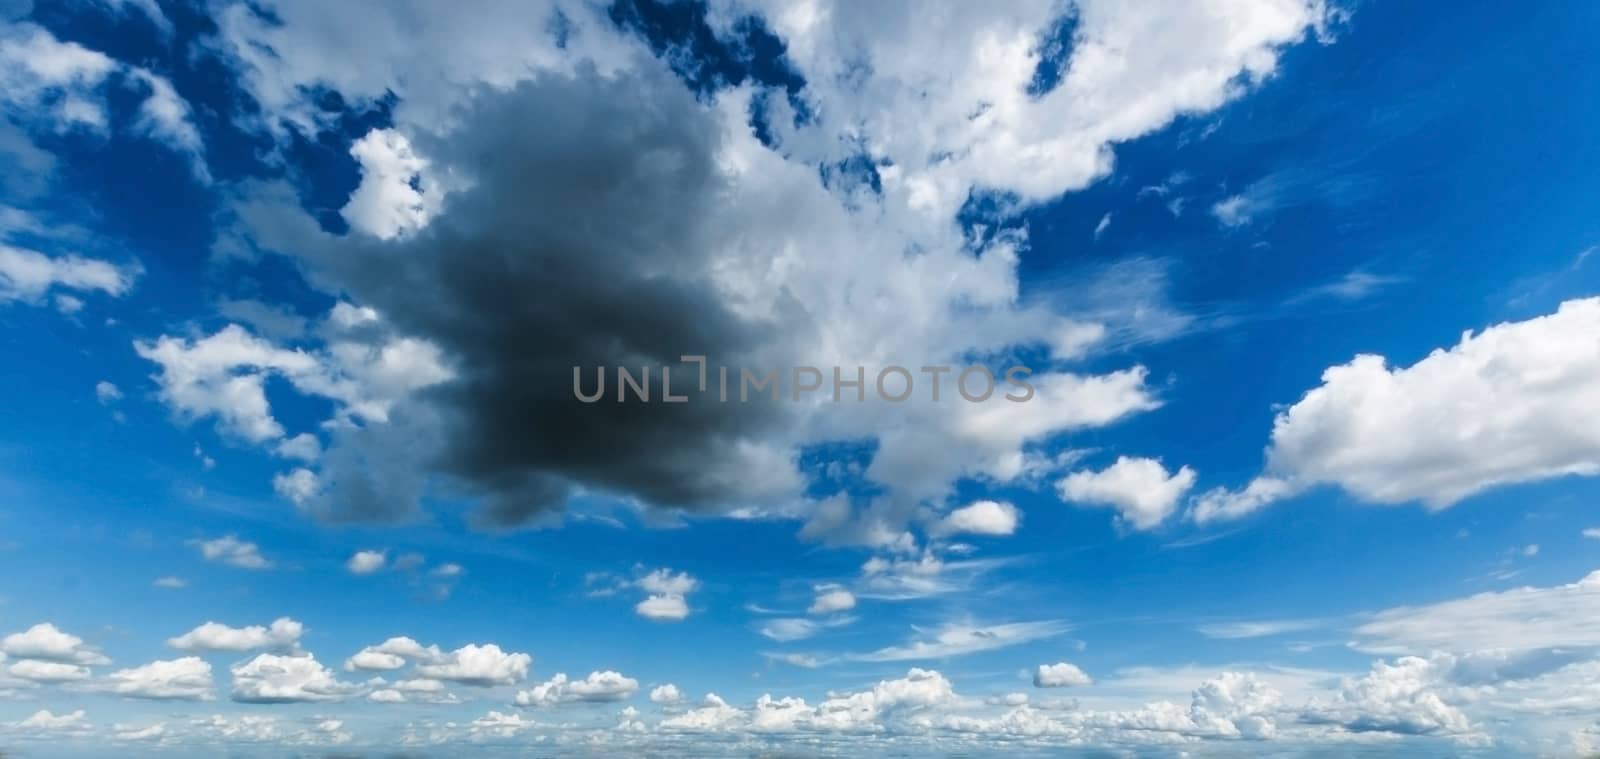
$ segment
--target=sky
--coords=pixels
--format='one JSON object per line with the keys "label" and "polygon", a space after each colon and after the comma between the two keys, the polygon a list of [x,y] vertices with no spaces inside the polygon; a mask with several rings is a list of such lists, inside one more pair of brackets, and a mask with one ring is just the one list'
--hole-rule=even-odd
{"label": "sky", "polygon": [[[1597,9],[1591,5],[1254,0],[943,3],[734,0],[324,3],[314,0],[0,0],[0,755],[49,757],[840,756],[1585,756],[1600,750],[1600,279]],[[717,398],[718,369],[778,376],[771,395]],[[621,366],[655,393],[618,399]],[[989,372],[996,392],[965,396]]]}

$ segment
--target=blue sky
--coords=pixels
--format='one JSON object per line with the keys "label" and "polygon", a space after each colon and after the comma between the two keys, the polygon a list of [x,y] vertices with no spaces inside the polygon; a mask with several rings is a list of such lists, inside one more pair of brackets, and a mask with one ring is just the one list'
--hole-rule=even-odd
{"label": "blue sky", "polygon": [[[28,756],[749,755],[755,754],[1568,756],[1600,751],[1599,433],[1600,275],[1593,9],[1561,3],[1509,11],[1491,4],[1026,2],[1003,7],[759,2],[391,4],[22,0],[0,6],[0,329],[8,362],[0,418],[0,751]],[[674,365],[674,389],[693,374],[685,353],[735,368],[1027,365],[1037,392],[1029,401],[791,401],[575,404],[571,367]]]}

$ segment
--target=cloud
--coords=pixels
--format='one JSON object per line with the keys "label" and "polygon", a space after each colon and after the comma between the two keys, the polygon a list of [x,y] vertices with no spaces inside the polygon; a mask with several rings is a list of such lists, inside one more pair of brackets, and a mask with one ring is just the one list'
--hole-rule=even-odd
{"label": "cloud", "polygon": [[1020,511],[1009,503],[990,500],[980,500],[950,512],[929,531],[934,535],[969,534],[991,536],[1006,536],[1014,533],[1020,521]]}
{"label": "cloud", "polygon": [[398,636],[390,638],[375,646],[367,646],[347,660],[344,666],[346,671],[388,671],[400,669],[410,662],[440,662],[445,656],[437,646],[424,646],[409,637]]}
{"label": "cloud", "polygon": [[980,575],[1011,562],[1007,559],[976,559],[946,560],[940,557],[939,552],[950,550],[950,546],[933,546],[914,557],[892,557],[874,556],[864,563],[856,593],[859,597],[884,600],[909,600],[958,592],[971,587]]}
{"label": "cloud", "polygon": [[84,710],[79,709],[72,712],[58,715],[48,710],[41,710],[20,721],[12,723],[12,727],[21,732],[38,734],[61,733],[80,733],[87,732],[91,726]]}
{"label": "cloud", "polygon": [[1203,624],[1197,629],[1208,638],[1228,640],[1249,639],[1274,636],[1316,629],[1324,624],[1319,620],[1291,619]]}
{"label": "cloud", "polygon": [[1405,657],[1392,664],[1377,661],[1368,675],[1358,679],[1347,679],[1338,695],[1332,699],[1313,701],[1303,712],[1302,719],[1315,724],[1326,723],[1337,724],[1353,732],[1385,732],[1406,735],[1460,734],[1469,733],[1473,727],[1466,715],[1457,708],[1447,704],[1435,690],[1434,662],[1416,657]]}
{"label": "cloud", "polygon": [[34,625],[23,632],[9,634],[0,640],[0,651],[12,657],[68,664],[93,666],[109,664],[110,660],[95,648],[87,645],[81,638],[62,631],[52,624],[47,622]]}
{"label": "cloud", "polygon": [[381,703],[421,703],[450,704],[459,703],[460,699],[446,690],[446,686],[443,682],[427,678],[411,678],[398,681],[387,687],[375,690],[368,694],[368,700]]}
{"label": "cloud", "polygon": [[285,439],[276,446],[275,453],[282,458],[299,460],[305,462],[314,462],[321,456],[321,444],[319,439],[311,433],[301,433],[293,437]]}
{"label": "cloud", "polygon": [[1290,305],[1324,298],[1347,301],[1362,300],[1396,284],[1406,281],[1403,277],[1380,275],[1360,270],[1354,270],[1347,273],[1336,281],[1308,289],[1287,300]]}
{"label": "cloud", "polygon": [[288,617],[282,617],[273,621],[270,626],[253,625],[241,628],[234,628],[217,622],[209,621],[180,636],[168,639],[167,645],[178,650],[204,652],[242,652],[263,649],[278,649],[291,650],[297,647],[304,629],[303,624]]}
{"label": "cloud", "polygon": [[828,585],[817,586],[815,599],[807,610],[807,614],[820,615],[836,613],[853,609],[856,605],[856,598],[850,591],[836,586]]}
{"label": "cloud", "polygon": [[204,148],[189,107],[168,80],[144,68],[115,61],[104,54],[78,44],[58,40],[47,30],[29,22],[8,24],[0,33],[0,105],[8,106],[22,121],[52,127],[57,131],[80,130],[103,134],[112,128],[104,85],[115,80],[140,91],[144,96],[131,127],[134,134],[150,138],[189,158],[197,180],[210,181],[204,163]]}
{"label": "cloud", "polygon": [[7,301],[37,302],[56,287],[79,292],[99,292],[113,297],[123,295],[131,289],[138,274],[137,267],[121,267],[105,261],[72,255],[53,257],[37,252],[0,243],[0,303]]}
{"label": "cloud", "polygon": [[656,687],[651,690],[649,694],[649,700],[654,703],[659,704],[676,704],[682,700],[683,696],[677,687],[674,684],[668,683]]}
{"label": "cloud", "polygon": [[1220,521],[1228,521],[1241,518],[1276,501],[1296,494],[1300,489],[1292,482],[1272,476],[1258,476],[1250,481],[1244,489],[1235,491],[1222,488],[1215,488],[1204,493],[1195,498],[1188,515],[1191,520],[1202,525]]}
{"label": "cloud", "polygon": [[1120,456],[1111,466],[1098,472],[1087,470],[1074,472],[1057,483],[1057,490],[1064,500],[1083,504],[1108,506],[1116,510],[1123,521],[1137,530],[1153,529],[1167,519],[1176,509],[1180,498],[1195,484],[1196,472],[1186,466],[1171,474],[1155,459]]}
{"label": "cloud", "polygon": [[1546,587],[1526,587],[1474,595],[1423,606],[1398,607],[1374,613],[1354,629],[1356,648],[1365,651],[1390,654],[1446,652],[1570,650],[1600,649],[1600,571],[1573,583]]}
{"label": "cloud", "polygon": [[198,657],[190,656],[172,660],[155,661],[138,667],[119,670],[106,675],[100,686],[105,692],[129,698],[163,700],[211,700],[213,686],[211,665]]}
{"label": "cloud", "polygon": [[359,691],[361,686],[338,681],[334,673],[322,665],[309,653],[282,655],[263,653],[231,667],[232,683],[231,697],[234,701],[244,703],[283,703],[339,701]]}
{"label": "cloud", "polygon": [[274,567],[273,563],[264,558],[256,544],[241,540],[234,536],[230,535],[219,538],[207,540],[190,540],[187,544],[198,548],[202,557],[208,561],[218,562],[239,568],[253,570],[266,570]]}
{"label": "cloud", "polygon": [[594,671],[582,680],[568,680],[565,674],[557,673],[549,680],[517,693],[514,698],[515,705],[523,707],[546,707],[575,702],[600,703],[621,701],[631,698],[639,688],[638,682],[615,671]]}
{"label": "cloud", "polygon": [[221,299],[216,305],[219,314],[230,321],[246,325],[258,334],[272,340],[283,341],[300,339],[306,336],[309,321],[285,307],[250,299]]}
{"label": "cloud", "polygon": [[953,703],[958,699],[949,680],[937,671],[912,668],[904,678],[881,680],[868,690],[834,694],[812,707],[802,699],[790,697],[778,699],[764,693],[748,711],[733,707],[715,694],[708,694],[700,706],[660,721],[660,729],[669,732],[792,732],[801,729],[830,732],[881,731],[885,722],[911,722],[929,710]]}
{"label": "cloud", "polygon": [[665,621],[672,622],[684,620],[689,615],[689,609],[684,598],[680,596],[670,596],[652,595],[636,604],[635,611],[640,616],[653,621]]}
{"label": "cloud", "polygon": [[812,636],[821,628],[817,623],[807,619],[799,618],[782,618],[768,621],[762,624],[758,631],[763,636],[775,641],[784,642],[804,639]]}
{"label": "cloud", "polygon": [[337,420],[384,422],[395,397],[442,381],[450,375],[435,347],[417,340],[385,338],[375,317],[341,303],[332,310],[325,325],[330,337],[323,353],[279,347],[237,325],[229,325],[211,335],[194,339],[170,336],[135,343],[135,352],[160,367],[156,377],[162,399],[178,413],[190,419],[216,417],[225,432],[252,444],[279,444],[288,434],[272,414],[264,388],[269,377],[281,377],[304,394],[335,401]]}
{"label": "cloud", "polygon": [[1112,219],[1112,214],[1109,212],[1102,216],[1102,217],[1096,225],[1093,232],[1093,240],[1098,241],[1109,227]]}
{"label": "cloud", "polygon": [[650,595],[636,604],[635,611],[640,616],[653,621],[673,622],[685,619],[690,612],[685,597],[699,586],[699,582],[686,572],[673,573],[670,569],[662,568],[653,571],[633,583]]}
{"label": "cloud", "polygon": [[[1140,366],[1098,375],[1041,371],[1029,404],[1000,402],[906,412],[880,404],[834,408],[802,404],[582,404],[570,397],[572,367],[673,365],[684,378],[683,354],[706,355],[711,366],[876,365],[900,355],[931,363],[1043,344],[1079,356],[1102,330],[1021,295],[1015,274],[1023,238],[970,241],[951,220],[972,186],[1012,189],[1021,179],[953,144],[939,165],[926,164],[929,147],[882,137],[882,195],[857,197],[819,180],[819,169],[844,159],[816,149],[867,123],[898,130],[900,121],[880,122],[881,100],[848,125],[822,118],[798,135],[781,115],[768,137],[794,146],[774,151],[749,128],[753,91],[731,88],[699,100],[656,61],[611,58],[609,30],[586,11],[566,9],[592,36],[567,54],[604,56],[603,75],[535,54],[541,41],[518,40],[519,59],[532,68],[484,72],[467,65],[455,82],[495,81],[470,102],[429,75],[390,80],[416,65],[369,47],[329,50],[288,24],[266,28],[245,14],[233,14],[219,40],[283,129],[315,129],[318,117],[287,83],[321,81],[269,51],[316,49],[306,62],[373,56],[396,70],[349,66],[343,94],[356,99],[405,90],[394,125],[359,140],[364,182],[346,211],[359,229],[344,237],[323,232],[283,187],[248,187],[231,209],[247,248],[291,254],[305,265],[315,286],[372,307],[400,333],[437,347],[458,372],[435,389],[396,401],[386,423],[334,436],[320,482],[367,481],[356,464],[376,462],[409,473],[380,498],[347,498],[324,488],[282,488],[315,515],[381,519],[414,516],[424,474],[476,495],[480,523],[504,527],[547,521],[578,489],[694,513],[808,508],[795,454],[807,443],[874,436],[880,444],[867,476],[890,491],[884,502],[812,529],[808,536],[845,543],[898,532],[922,504],[939,501],[963,475],[1010,481],[1030,473],[1027,445],[1070,430],[1102,426],[1156,406]],[[1156,129],[1181,113],[1218,107],[1242,89],[1238,72],[1266,76],[1278,48],[1301,39],[1319,15],[1303,5],[1288,4],[1241,27],[1225,13],[1196,12],[1186,20],[1209,35],[1190,57],[1142,71],[1073,69],[1057,91],[1036,99],[994,84],[1031,81],[1031,65],[973,80],[965,69],[946,71],[1013,105],[992,114],[1034,114],[1015,136],[1065,162],[1056,179],[1021,192],[1033,203],[1103,175],[1112,142]],[[1100,10],[1077,54],[1097,56],[1143,41],[1144,26],[1170,20]],[[1035,54],[1021,35],[1056,24],[1055,14],[1041,11],[994,26],[979,15],[966,20],[999,33],[1017,63]],[[360,27],[359,19],[290,8],[281,12],[310,28]],[[967,123],[977,100],[939,114],[963,140],[987,141]],[[881,72],[898,108],[927,108],[897,73]],[[535,289],[555,299],[511,312],[484,307]],[[1129,100],[1123,74],[1161,94]],[[1069,90],[1107,107],[1089,113],[1068,104]],[[860,104],[859,94],[827,86],[814,94]],[[643,140],[675,160],[657,162],[634,148]],[[523,128],[534,114],[564,113],[538,121],[537,140]],[[428,304],[400,294],[422,290],[407,283],[428,283]],[[624,300],[633,319],[602,318]],[[1045,127],[1079,134],[1065,143],[1046,136]],[[521,212],[527,206],[550,209],[535,219]]]}
{"label": "cloud", "polygon": [[87,680],[91,673],[87,667],[59,661],[47,661],[27,659],[11,664],[6,670],[7,675],[35,683],[51,684]]}
{"label": "cloud", "polygon": [[1035,687],[1044,688],[1055,688],[1092,685],[1092,679],[1079,668],[1069,662],[1059,662],[1054,664],[1042,664],[1038,666],[1033,677],[1033,683]]}
{"label": "cloud", "polygon": [[464,569],[461,565],[454,563],[443,563],[429,572],[433,576],[443,578],[453,578],[458,577],[464,573]]}
{"label": "cloud", "polygon": [[920,207],[953,213],[972,188],[996,188],[1036,202],[1082,187],[1111,171],[1111,145],[1161,128],[1178,115],[1214,110],[1275,71],[1279,48],[1298,41],[1322,22],[1327,9],[1316,3],[1280,2],[1233,6],[1193,5],[1175,14],[1116,3],[1084,3],[1074,7],[1071,47],[1052,86],[1036,87],[1036,75],[1046,64],[1040,42],[1062,22],[1060,7],[1049,3],[1017,4],[1002,10],[971,8],[938,19],[921,16],[911,5],[864,5],[829,0],[801,15],[756,2],[735,2],[735,7],[757,9],[786,45],[788,58],[807,82],[807,95],[823,103],[816,129],[837,139],[808,139],[811,127],[789,127],[785,119],[775,129],[785,149],[837,155],[848,152],[850,134],[871,134],[872,157],[895,169],[882,181]]}
{"label": "cloud", "polygon": [[133,78],[140,82],[148,92],[134,126],[139,132],[170,147],[189,158],[195,178],[202,183],[208,183],[212,180],[205,161],[205,147],[199,131],[194,124],[191,110],[187,102],[178,94],[169,80],[143,69],[133,69]]}
{"label": "cloud", "polygon": [[1249,224],[1255,216],[1271,208],[1271,199],[1259,194],[1255,195],[1239,194],[1225,198],[1212,206],[1211,212],[1221,225],[1228,227],[1239,227]]}
{"label": "cloud", "polygon": [[856,621],[857,617],[835,613],[825,618],[817,619],[783,617],[767,620],[757,627],[758,633],[769,639],[780,642],[787,642],[809,638],[826,629],[848,626]]}
{"label": "cloud", "polygon": [[[1454,347],[1436,350],[1410,367],[1390,369],[1382,356],[1364,355],[1324,371],[1321,384],[1275,418],[1264,473],[1242,491],[1214,490],[1198,499],[1191,515],[1198,522],[1237,518],[1317,484],[1334,484],[1362,501],[1381,504],[1418,503],[1437,511],[1490,488],[1572,475],[1600,474],[1600,432],[1578,422],[1600,408],[1600,390],[1586,380],[1600,372],[1600,350],[1581,337],[1600,329],[1600,298],[1564,302],[1555,314],[1491,326],[1476,334],[1468,331]],[[1476,420],[1469,428],[1456,423],[1463,418]]]}
{"label": "cloud", "polygon": [[350,153],[361,165],[362,180],[341,211],[342,216],[357,230],[382,239],[391,239],[420,230],[438,210],[442,189],[432,185],[431,177],[425,173],[428,163],[416,154],[407,138],[393,129],[374,129],[351,145]]}
{"label": "cloud", "polygon": [[516,684],[525,679],[533,658],[527,653],[502,651],[496,644],[468,644],[445,654],[437,660],[418,664],[414,671],[422,677],[472,686],[485,687]]}
{"label": "cloud", "polygon": [[352,555],[346,563],[346,569],[351,573],[357,575],[369,575],[382,571],[387,565],[387,555],[385,551],[371,550],[361,550]]}
{"label": "cloud", "polygon": [[867,653],[851,655],[847,658],[862,661],[901,661],[946,658],[1002,648],[1058,636],[1071,628],[1061,620],[1040,621],[986,625],[959,623],[948,623],[929,631],[919,631],[919,637],[899,646],[891,646]]}
{"label": "cloud", "polygon": [[95,385],[96,398],[103,405],[108,405],[122,398],[122,394],[116,385],[108,381],[100,381]]}
{"label": "cloud", "polygon": [[1,98],[9,104],[24,106],[34,114],[49,114],[60,128],[82,127],[103,130],[107,121],[103,105],[94,90],[118,68],[117,63],[106,55],[71,42],[60,42],[48,31],[31,23],[8,25],[0,37],[0,77],[6,82],[5,93]]}

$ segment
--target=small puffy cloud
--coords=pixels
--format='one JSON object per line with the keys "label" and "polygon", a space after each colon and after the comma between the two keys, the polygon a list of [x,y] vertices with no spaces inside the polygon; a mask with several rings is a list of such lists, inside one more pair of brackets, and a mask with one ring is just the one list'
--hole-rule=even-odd
{"label": "small puffy cloud", "polygon": [[304,629],[303,624],[286,616],[272,622],[269,626],[253,625],[241,628],[235,628],[217,622],[209,621],[180,636],[170,638],[167,642],[170,647],[183,651],[214,652],[218,651],[241,652],[263,649],[291,649],[297,646]]}
{"label": "small puffy cloud", "polygon": [[975,535],[1004,536],[1013,534],[1018,526],[1020,511],[1013,504],[991,500],[979,500],[967,506],[953,510],[931,528],[931,532],[938,535],[970,534]]}
{"label": "small puffy cloud", "polygon": [[670,569],[663,568],[654,571],[639,579],[635,585],[649,593],[664,595],[685,595],[697,589],[699,582],[686,572],[673,573]]}
{"label": "small puffy cloud", "polygon": [[122,398],[122,394],[119,388],[114,384],[108,381],[101,381],[96,384],[95,389],[97,400],[104,405],[108,405]]}
{"label": "small puffy cloud", "polygon": [[275,453],[282,458],[311,462],[315,461],[321,456],[322,450],[320,440],[314,435],[310,433],[302,433],[293,437],[282,440],[275,448]]}
{"label": "small puffy cloud", "polygon": [[1294,483],[1280,478],[1263,475],[1252,479],[1243,490],[1231,490],[1224,488],[1214,488],[1195,498],[1187,517],[1200,525],[1240,518],[1276,501],[1296,494],[1300,490]]}
{"label": "small puffy cloud", "polygon": [[12,664],[5,670],[10,676],[35,683],[51,684],[85,680],[90,677],[90,670],[85,666],[63,662],[25,659]]}
{"label": "small puffy cloud", "polygon": [[311,654],[280,655],[263,653],[247,661],[234,665],[230,670],[233,682],[231,695],[233,700],[242,703],[280,703],[336,701],[347,697],[360,690],[360,686],[339,681],[333,672],[322,665]]}
{"label": "small puffy cloud", "polygon": [[1121,456],[1110,467],[1098,472],[1085,470],[1072,473],[1058,482],[1057,489],[1062,499],[1076,503],[1114,508],[1125,523],[1138,530],[1153,529],[1174,512],[1180,499],[1194,484],[1197,474],[1186,465],[1171,475],[1157,459]]}
{"label": "small puffy cloud", "polygon": [[1595,539],[1600,540],[1600,527],[1595,528],[1587,528],[1582,531],[1582,536],[1589,539]]}
{"label": "small puffy cloud", "polygon": [[371,550],[363,550],[357,552],[348,559],[345,566],[350,573],[357,575],[370,575],[383,570],[387,562],[387,555],[385,551]]}
{"label": "small puffy cloud", "polygon": [[85,711],[80,709],[69,713],[58,715],[48,710],[41,710],[20,721],[12,723],[13,727],[23,732],[42,733],[78,733],[87,731],[90,727]]}
{"label": "small puffy cloud", "polygon": [[383,688],[384,689],[375,690],[368,694],[367,699],[375,703],[394,704],[407,703],[406,695],[395,689]]}
{"label": "small puffy cloud", "polygon": [[411,678],[398,681],[386,687],[382,687],[368,694],[368,700],[378,703],[423,703],[446,704],[460,703],[455,695],[447,692],[444,682],[427,678]]}
{"label": "small puffy cloud", "polygon": [[152,584],[155,587],[169,589],[181,589],[187,587],[187,581],[179,577],[173,576],[164,576],[156,579]]}
{"label": "small puffy cloud", "polygon": [[50,623],[39,623],[22,632],[13,633],[0,640],[0,651],[11,657],[89,666],[110,664],[110,660],[93,647],[89,646],[79,637],[62,631]]}
{"label": "small puffy cloud", "polygon": [[344,667],[347,671],[390,671],[402,668],[409,662],[435,663],[443,659],[444,653],[436,646],[424,646],[409,637],[397,636],[389,639],[375,646],[367,646],[347,660]]}
{"label": "small puffy cloud", "polygon": [[1242,194],[1228,197],[1214,204],[1211,209],[1212,214],[1224,227],[1240,227],[1248,224],[1256,214],[1263,210],[1252,198]]}
{"label": "small puffy cloud", "polygon": [[672,683],[668,683],[656,687],[651,690],[649,694],[649,700],[654,703],[659,704],[675,704],[683,700],[683,696],[679,689]]}
{"label": "small puffy cloud", "polygon": [[502,651],[496,644],[475,645],[469,644],[443,655],[435,662],[419,664],[415,667],[415,672],[422,677],[473,686],[486,687],[516,684],[525,679],[533,658],[527,653]]}
{"label": "small puffy cloud", "polygon": [[453,578],[458,577],[464,573],[464,569],[461,565],[454,563],[446,563],[438,566],[433,569],[430,574],[436,577],[443,578]]}
{"label": "small puffy cloud", "polygon": [[992,696],[985,699],[986,704],[994,706],[1019,707],[1029,703],[1030,699],[1028,694],[1020,692],[1014,692],[1005,694]]}
{"label": "small puffy cloud", "polygon": [[424,227],[435,212],[441,197],[441,190],[433,184],[426,171],[428,163],[415,152],[406,136],[394,129],[374,129],[353,143],[350,153],[362,167],[362,180],[340,213],[355,230],[386,240],[407,235]]}
{"label": "small puffy cloud", "polygon": [[856,598],[851,592],[839,586],[825,585],[817,587],[815,599],[808,609],[808,613],[814,615],[822,615],[851,610],[856,606]]}
{"label": "small puffy cloud", "polygon": [[699,582],[686,572],[673,573],[670,569],[660,568],[635,581],[634,585],[648,593],[647,597],[635,605],[635,611],[640,616],[653,621],[675,622],[685,619],[690,612],[685,596],[699,587]]}
{"label": "small puffy cloud", "polygon": [[198,657],[190,656],[172,660],[157,661],[137,667],[115,671],[105,677],[100,687],[106,692],[129,698],[165,700],[211,700],[213,684],[211,665]]}
{"label": "small puffy cloud", "polygon": [[565,674],[557,673],[549,680],[517,693],[514,698],[515,705],[525,707],[545,707],[574,702],[614,702],[628,699],[636,693],[639,686],[637,681],[614,671],[595,671],[582,680],[569,680]]}
{"label": "small puffy cloud", "polygon": [[66,289],[81,292],[98,292],[118,297],[130,290],[138,274],[138,268],[121,267],[104,261],[76,256],[52,257],[33,251],[0,244],[0,304],[8,301],[37,302],[54,289]]}
{"label": "small puffy cloud", "polygon": [[1033,685],[1040,688],[1053,688],[1083,686],[1092,684],[1092,679],[1078,667],[1068,662],[1060,662],[1053,664],[1043,664],[1038,666],[1033,677]]}
{"label": "small puffy cloud", "polygon": [[1600,348],[1588,336],[1600,331],[1600,297],[1563,302],[1556,313],[1519,322],[1502,323],[1462,337],[1454,347],[1437,350],[1409,367],[1390,367],[1382,356],[1364,355],[1324,371],[1321,384],[1274,418],[1264,473],[1242,491],[1215,490],[1198,500],[1193,515],[1197,521],[1237,518],[1317,484],[1333,484],[1361,500],[1379,504],[1421,503],[1430,510],[1444,509],[1472,495],[1494,487],[1571,475],[1600,475],[1600,428],[1586,422],[1600,407],[1600,386],[1589,380],[1600,374]]}
{"label": "small puffy cloud", "polygon": [[274,491],[297,506],[305,506],[321,493],[321,481],[315,471],[301,467],[282,474],[275,475],[272,482]]}
{"label": "small puffy cloud", "polygon": [[197,547],[204,559],[243,569],[258,570],[265,570],[273,568],[274,564],[262,555],[258,546],[254,543],[240,540],[235,536],[231,535],[209,540],[189,540],[189,545]]}
{"label": "small puffy cloud", "polygon": [[689,609],[685,599],[681,596],[661,595],[652,595],[634,605],[636,613],[640,616],[653,621],[665,621],[672,622],[684,620],[689,614]]}

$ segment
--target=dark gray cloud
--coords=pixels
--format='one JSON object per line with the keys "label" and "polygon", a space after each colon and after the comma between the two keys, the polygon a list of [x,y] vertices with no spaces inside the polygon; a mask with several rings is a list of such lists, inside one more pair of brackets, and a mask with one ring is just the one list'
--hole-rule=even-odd
{"label": "dark gray cloud", "polygon": [[[786,417],[774,404],[576,402],[572,392],[572,367],[664,366],[689,353],[730,365],[783,345],[792,327],[738,316],[708,276],[715,252],[729,244],[718,210],[733,190],[714,162],[722,126],[687,90],[663,73],[607,78],[585,72],[574,77],[546,76],[504,92],[483,92],[456,116],[459,127],[442,136],[418,138],[418,147],[438,171],[470,180],[469,188],[451,192],[433,222],[411,237],[385,241],[359,234],[340,237],[324,234],[284,204],[259,196],[239,208],[257,242],[300,258],[318,285],[376,309],[396,332],[432,340],[450,356],[457,378],[397,406],[387,427],[339,432],[322,473],[328,489],[314,511],[326,518],[378,519],[410,514],[422,487],[415,465],[437,469],[485,500],[479,516],[490,525],[517,525],[557,508],[576,487],[634,497],[659,506],[714,510],[793,492],[794,472],[781,450],[766,447]],[[695,375],[691,364],[673,374],[679,390]]]}

